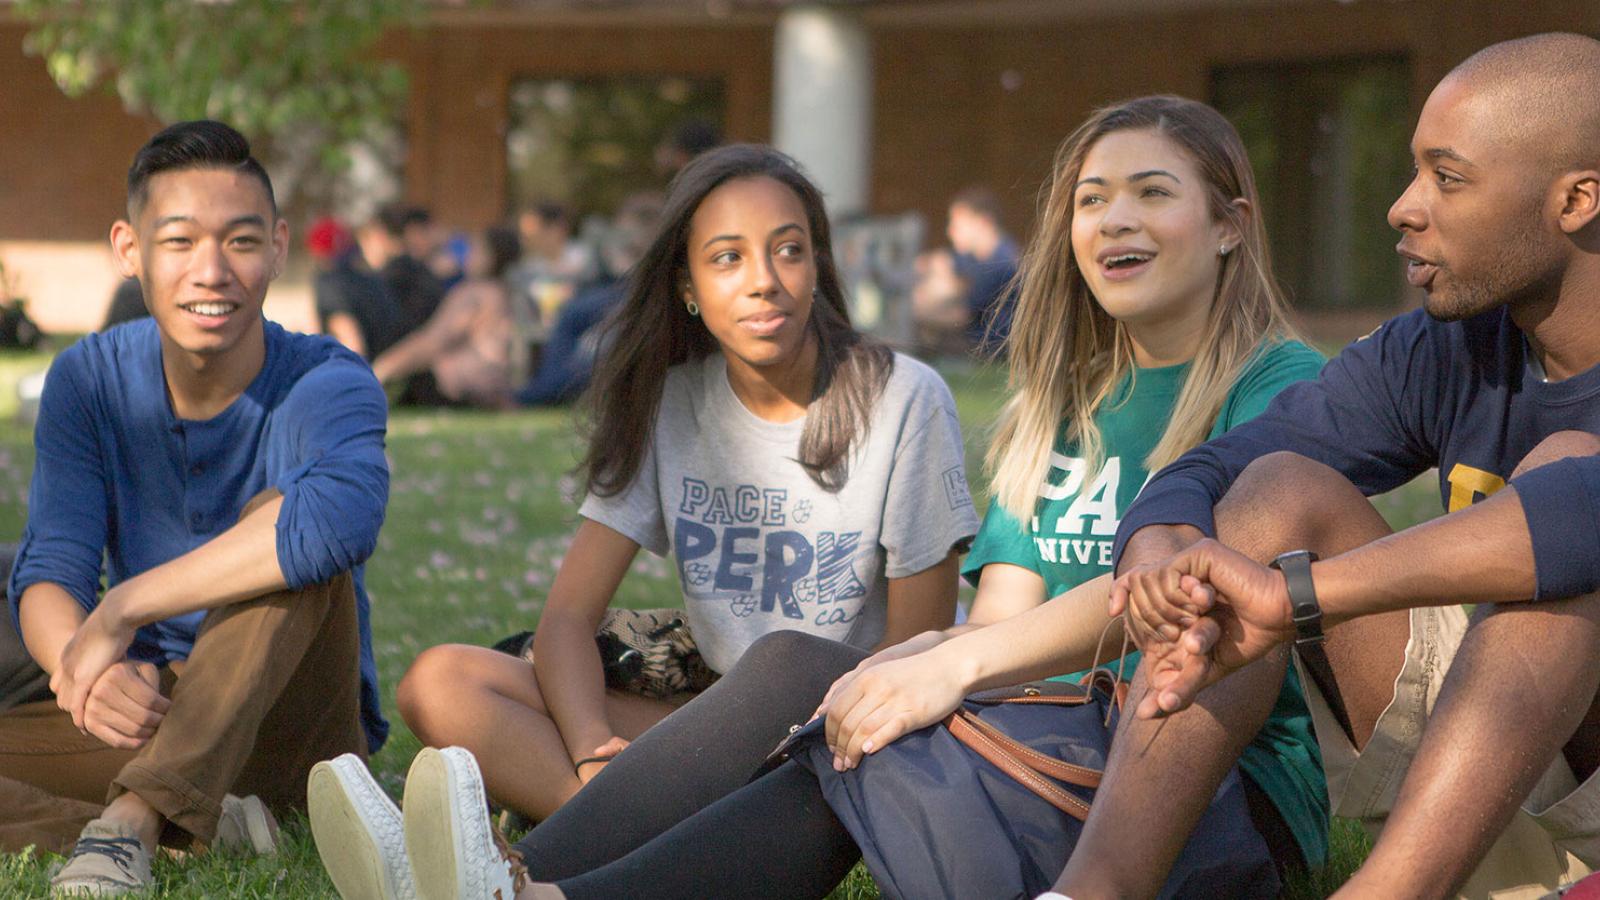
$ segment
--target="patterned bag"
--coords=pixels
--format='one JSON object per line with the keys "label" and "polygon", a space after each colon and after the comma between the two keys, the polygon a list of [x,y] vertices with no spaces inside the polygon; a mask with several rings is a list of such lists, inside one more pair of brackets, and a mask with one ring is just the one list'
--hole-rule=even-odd
{"label": "patterned bag", "polygon": [[[643,610],[611,608],[602,617],[596,637],[608,687],[657,699],[663,699],[684,691],[699,692],[710,686],[719,677],[705,663],[695,644],[683,611],[675,608]],[[495,649],[533,661],[533,631],[526,631],[498,642]]]}

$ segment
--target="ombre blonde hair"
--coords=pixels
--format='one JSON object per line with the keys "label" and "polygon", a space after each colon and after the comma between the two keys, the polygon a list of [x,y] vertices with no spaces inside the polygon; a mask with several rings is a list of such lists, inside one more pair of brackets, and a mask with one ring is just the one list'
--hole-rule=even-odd
{"label": "ombre blonde hair", "polygon": [[1272,274],[1268,246],[1259,215],[1259,201],[1248,158],[1236,130],[1220,113],[1205,104],[1173,96],[1148,96],[1099,109],[1064,141],[1056,156],[1053,178],[1043,193],[1040,223],[1019,265],[1014,315],[1006,343],[1011,398],[1003,408],[987,458],[994,498],[1022,523],[1032,517],[1060,428],[1088,465],[1083,484],[1091,484],[1103,461],[1105,443],[1093,417],[1133,367],[1132,345],[1125,328],[1102,309],[1080,273],[1071,244],[1075,188],[1087,153],[1105,134],[1147,128],[1165,136],[1191,155],[1205,181],[1212,220],[1229,222],[1242,242],[1221,260],[1216,292],[1202,338],[1163,435],[1144,463],[1152,473],[1206,439],[1233,385],[1264,344],[1297,338]]}

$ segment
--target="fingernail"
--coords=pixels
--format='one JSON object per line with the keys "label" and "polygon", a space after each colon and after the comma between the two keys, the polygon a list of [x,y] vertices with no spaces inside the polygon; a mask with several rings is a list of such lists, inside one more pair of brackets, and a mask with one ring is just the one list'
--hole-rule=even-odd
{"label": "fingernail", "polygon": [[1168,624],[1159,627],[1158,632],[1163,638],[1169,641],[1174,641],[1179,637],[1180,631],[1176,626]]}
{"label": "fingernail", "polygon": [[862,749],[864,753],[871,753],[874,749],[874,745],[872,741],[864,742]]}

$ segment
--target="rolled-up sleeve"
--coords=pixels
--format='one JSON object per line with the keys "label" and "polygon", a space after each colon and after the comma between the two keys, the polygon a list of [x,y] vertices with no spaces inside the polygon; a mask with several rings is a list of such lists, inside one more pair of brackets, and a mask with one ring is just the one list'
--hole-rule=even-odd
{"label": "rolled-up sleeve", "polygon": [[27,523],[7,587],[12,611],[15,616],[23,591],[37,583],[53,583],[64,589],[87,611],[96,604],[107,533],[108,482],[82,346],[75,346],[62,353],[51,367],[45,383],[34,437],[36,454],[29,494]]}
{"label": "rolled-up sleeve", "polygon": [[291,391],[279,413],[285,417],[288,458],[294,462],[274,482],[284,499],[277,523],[277,556],[288,586],[296,589],[328,580],[363,563],[374,552],[388,497],[389,475],[384,449],[387,415],[386,396],[368,369],[355,361],[335,358],[311,371]]}
{"label": "rolled-up sleeve", "polygon": [[1535,601],[1579,596],[1600,590],[1600,498],[1600,457],[1579,457],[1560,460],[1529,471],[1510,482],[1521,502],[1532,542],[1536,574]]}

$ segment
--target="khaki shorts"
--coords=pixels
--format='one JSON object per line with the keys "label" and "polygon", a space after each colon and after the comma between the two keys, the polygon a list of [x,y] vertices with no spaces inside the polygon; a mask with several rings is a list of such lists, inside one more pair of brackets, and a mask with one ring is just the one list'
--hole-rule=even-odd
{"label": "khaki shorts", "polygon": [[[1394,696],[1379,718],[1366,749],[1358,754],[1338,725],[1320,692],[1296,658],[1322,753],[1333,815],[1359,820],[1374,836],[1380,831],[1393,806],[1447,672],[1467,628],[1467,616],[1461,607],[1412,609],[1410,635],[1403,667],[1396,679]],[[1559,754],[1459,895],[1468,898],[1537,898],[1600,867],[1600,774],[1579,785],[1564,758]]]}

